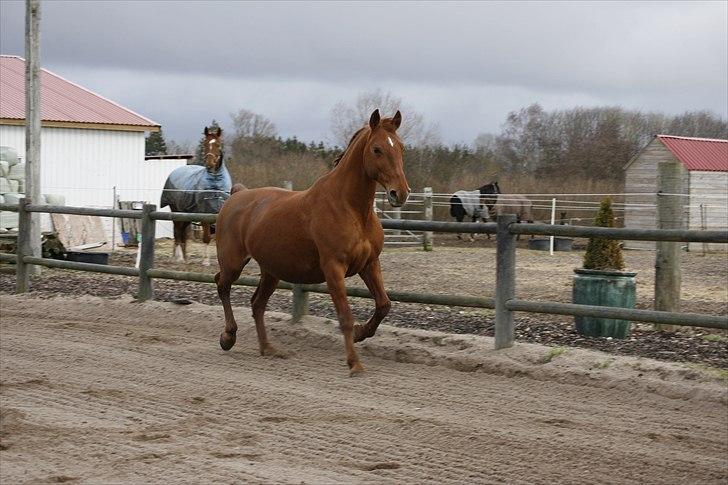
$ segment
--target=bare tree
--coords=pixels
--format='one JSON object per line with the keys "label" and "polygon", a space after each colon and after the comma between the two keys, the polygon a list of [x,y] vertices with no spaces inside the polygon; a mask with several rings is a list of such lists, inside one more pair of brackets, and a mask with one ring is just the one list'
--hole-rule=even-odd
{"label": "bare tree", "polygon": [[403,122],[398,134],[405,144],[413,146],[436,146],[442,144],[438,126],[426,123],[422,115],[409,106],[403,104],[402,99],[390,93],[379,90],[360,93],[355,102],[351,105],[341,101],[332,108],[331,115],[331,129],[333,143],[340,147],[345,147],[354,133],[365,125],[374,109],[378,108],[383,115],[387,117],[394,115],[398,109],[403,113]]}
{"label": "bare tree", "polygon": [[185,141],[178,142],[175,140],[169,140],[166,142],[167,148],[167,153],[171,155],[185,155],[194,153],[194,149],[191,142]]}
{"label": "bare tree", "polygon": [[479,133],[474,140],[473,144],[476,152],[488,154],[494,153],[496,146],[496,135],[489,133]]}
{"label": "bare tree", "polygon": [[241,109],[236,113],[231,113],[230,116],[233,124],[234,138],[271,138],[277,136],[277,131],[274,123],[265,117],[261,115],[245,109]]}

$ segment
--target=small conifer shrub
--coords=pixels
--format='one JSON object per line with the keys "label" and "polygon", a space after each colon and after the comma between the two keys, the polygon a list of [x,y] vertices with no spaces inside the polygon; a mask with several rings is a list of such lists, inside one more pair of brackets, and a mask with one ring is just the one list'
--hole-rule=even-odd
{"label": "small conifer shrub", "polygon": [[[583,267],[586,269],[619,271],[624,269],[624,262],[619,241],[611,239],[599,238],[590,238],[586,250]],[[612,210],[610,198],[605,198],[601,203],[599,211],[594,222],[594,226],[605,227],[614,227],[614,215]]]}

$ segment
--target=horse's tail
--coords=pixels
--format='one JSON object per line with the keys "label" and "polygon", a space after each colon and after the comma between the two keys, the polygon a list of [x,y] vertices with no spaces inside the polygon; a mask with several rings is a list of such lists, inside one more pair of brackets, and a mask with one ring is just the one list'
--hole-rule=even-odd
{"label": "horse's tail", "polygon": [[240,183],[235,183],[231,188],[230,193],[231,195],[237,192],[248,189],[244,185]]}

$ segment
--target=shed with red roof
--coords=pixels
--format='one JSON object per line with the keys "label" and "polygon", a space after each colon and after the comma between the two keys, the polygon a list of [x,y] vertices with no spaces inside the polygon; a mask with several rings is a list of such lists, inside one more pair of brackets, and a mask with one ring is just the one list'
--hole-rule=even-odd
{"label": "shed with red roof", "polygon": [[[54,203],[64,200],[67,205],[93,207],[111,207],[115,196],[122,200],[143,201],[158,204],[166,176],[177,166],[186,164],[184,160],[145,160],[145,133],[160,130],[160,125],[150,119],[46,69],[41,69],[41,193],[58,195]],[[0,144],[6,157],[11,152],[14,161],[25,156],[25,60],[20,56],[2,55],[0,59]],[[22,180],[12,181],[9,173],[0,173],[0,197],[9,194],[9,200],[14,200],[24,192]],[[158,225],[158,236],[171,236],[171,225]],[[14,176],[22,179],[24,170],[19,166],[14,169]],[[0,218],[0,225],[7,225],[12,218]],[[110,223],[106,221],[108,234],[112,231]]]}
{"label": "shed with red roof", "polygon": [[[683,204],[683,223],[685,228],[720,230],[728,229],[728,140],[664,135],[656,135],[625,167],[625,197],[627,204],[625,209],[624,222],[625,227],[652,229],[656,227],[657,210],[658,168],[660,163],[676,164],[680,167],[682,187],[679,193],[666,196],[679,197]],[[625,246],[629,248],[654,249],[656,243],[643,241],[626,241]],[[705,246],[701,243],[691,243],[689,249],[693,250],[706,248],[712,250],[727,250],[726,245],[714,244]]]}

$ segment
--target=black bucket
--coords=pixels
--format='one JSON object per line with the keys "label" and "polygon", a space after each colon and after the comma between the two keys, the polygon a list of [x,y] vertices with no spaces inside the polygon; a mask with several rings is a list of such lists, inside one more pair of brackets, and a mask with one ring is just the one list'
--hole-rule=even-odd
{"label": "black bucket", "polygon": [[[528,249],[544,251],[550,251],[550,238],[535,238],[528,241]],[[569,238],[554,237],[554,251],[572,251],[573,239]]]}
{"label": "black bucket", "polygon": [[91,252],[71,251],[66,252],[66,260],[84,263],[91,263],[96,264],[107,265],[109,253],[101,252]]}

